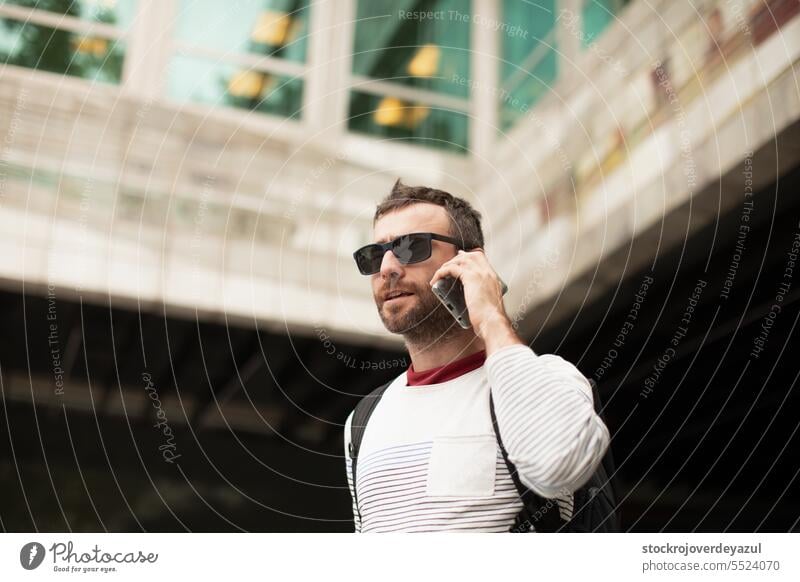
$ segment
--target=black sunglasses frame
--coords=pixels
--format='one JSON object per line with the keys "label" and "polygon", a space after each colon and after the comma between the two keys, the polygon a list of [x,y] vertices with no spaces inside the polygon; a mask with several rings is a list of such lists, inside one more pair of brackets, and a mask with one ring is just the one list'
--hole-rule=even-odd
{"label": "black sunglasses frame", "polygon": [[[363,275],[372,275],[380,271],[380,265],[386,252],[391,250],[400,263],[405,265],[418,263],[427,260],[432,255],[432,240],[436,240],[449,243],[454,245],[459,249],[464,250],[463,244],[458,240],[454,238],[429,232],[417,232],[402,235],[390,241],[383,243],[374,243],[363,246],[354,252],[353,256],[360,273]],[[407,237],[420,237],[428,242],[426,255],[422,257],[415,257],[405,262],[398,257],[394,250],[400,246],[400,241]],[[380,260],[377,265],[377,269],[366,272],[362,269],[359,259],[359,255],[367,250],[367,249],[380,249]]]}

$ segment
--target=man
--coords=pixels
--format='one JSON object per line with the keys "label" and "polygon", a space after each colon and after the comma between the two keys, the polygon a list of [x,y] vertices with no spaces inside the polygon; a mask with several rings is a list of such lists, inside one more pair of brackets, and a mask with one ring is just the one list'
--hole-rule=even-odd
{"label": "man", "polygon": [[[353,484],[350,450],[352,412],[344,426],[346,465],[356,532],[508,531],[522,505],[493,432],[489,401],[491,390],[500,436],[523,484],[545,498],[556,499],[562,519],[572,516],[572,493],[589,479],[607,449],[609,432],[594,410],[591,385],[574,366],[556,355],[537,355],[517,336],[503,306],[501,284],[482,250],[484,243],[479,214],[467,202],[437,189],[405,186],[398,180],[389,196],[376,209],[373,230],[375,243],[354,252],[359,271],[369,276],[379,315],[389,332],[402,334],[412,363],[385,391],[366,426],[357,459],[357,483]],[[431,285],[444,276],[461,280],[472,328],[462,329],[431,291]]]}

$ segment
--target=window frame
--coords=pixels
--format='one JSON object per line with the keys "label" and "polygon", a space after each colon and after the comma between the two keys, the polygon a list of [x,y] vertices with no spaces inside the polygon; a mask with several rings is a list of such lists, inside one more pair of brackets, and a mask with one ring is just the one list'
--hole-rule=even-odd
{"label": "window frame", "polygon": [[[121,88],[125,82],[126,63],[129,57],[129,41],[131,37],[131,30],[135,25],[135,19],[130,28],[84,19],[76,16],[60,14],[39,8],[8,4],[0,4],[0,18],[17,22],[24,25],[31,24],[59,31],[63,31],[87,37],[95,37],[124,45],[123,58],[119,81],[115,83],[103,83],[111,86]],[[102,83],[89,78],[26,67],[19,67],[40,74],[55,74],[90,83]],[[144,0],[137,0],[135,8],[138,12],[139,6]],[[17,66],[12,64],[3,64],[7,66]]]}

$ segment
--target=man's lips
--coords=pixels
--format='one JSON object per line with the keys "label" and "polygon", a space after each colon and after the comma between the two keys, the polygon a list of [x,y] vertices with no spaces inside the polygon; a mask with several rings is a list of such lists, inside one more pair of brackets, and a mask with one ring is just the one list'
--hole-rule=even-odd
{"label": "man's lips", "polygon": [[412,296],[413,294],[412,292],[402,291],[398,291],[396,290],[383,295],[384,302],[388,302],[400,300],[404,298]]}

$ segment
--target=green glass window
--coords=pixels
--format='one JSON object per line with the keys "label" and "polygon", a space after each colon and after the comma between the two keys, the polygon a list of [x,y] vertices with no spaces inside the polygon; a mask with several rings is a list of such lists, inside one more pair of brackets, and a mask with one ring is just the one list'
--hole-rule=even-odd
{"label": "green glass window", "polygon": [[299,117],[302,100],[303,83],[301,79],[270,73],[260,70],[199,58],[176,56],[173,61],[173,72],[170,77],[169,90],[170,96],[179,100],[196,102],[216,106],[222,105],[288,117]]}
{"label": "green glass window", "polygon": [[351,130],[401,142],[466,153],[468,117],[462,112],[397,98],[370,94],[356,91],[351,94],[351,113],[348,121]]}
{"label": "green glass window", "polygon": [[629,0],[584,0],[581,16],[582,16],[582,44],[584,48],[596,40],[597,38],[614,19],[616,14],[626,5],[629,3]]}
{"label": "green glass window", "polygon": [[470,67],[471,5],[470,0],[358,0],[353,53],[353,90],[351,94],[348,126],[353,131],[437,148],[463,152],[468,145],[468,116]]}
{"label": "green glass window", "polygon": [[[304,85],[302,64],[306,61],[310,0],[229,0],[222,4],[217,0],[182,0],[177,18],[175,37],[178,50],[170,63],[168,93],[172,99],[241,108],[288,117],[300,118]],[[295,65],[296,73],[275,70],[274,62],[253,60],[254,55],[282,60]]]}
{"label": "green glass window", "polygon": [[90,35],[62,28],[55,28],[37,22],[36,14],[52,12],[71,18],[103,23],[121,30],[130,25],[135,13],[135,2],[131,0],[97,2],[66,0],[16,0],[5,3],[20,9],[26,9],[24,13],[0,16],[0,62],[55,73],[80,77],[101,82],[120,83],[124,58],[124,44],[115,37],[94,33]]}
{"label": "green glass window", "polygon": [[275,57],[305,63],[308,33],[309,0],[225,0],[182,0],[176,24],[176,39],[181,42],[223,54],[246,53]]}
{"label": "green glass window", "polygon": [[558,66],[556,32],[557,8],[555,0],[539,0],[532,2],[525,0],[503,0],[502,9],[502,21],[508,27],[500,30],[503,62],[501,63],[500,120],[501,129],[505,130],[513,126],[520,117],[544,95],[550,91],[558,75]]}

